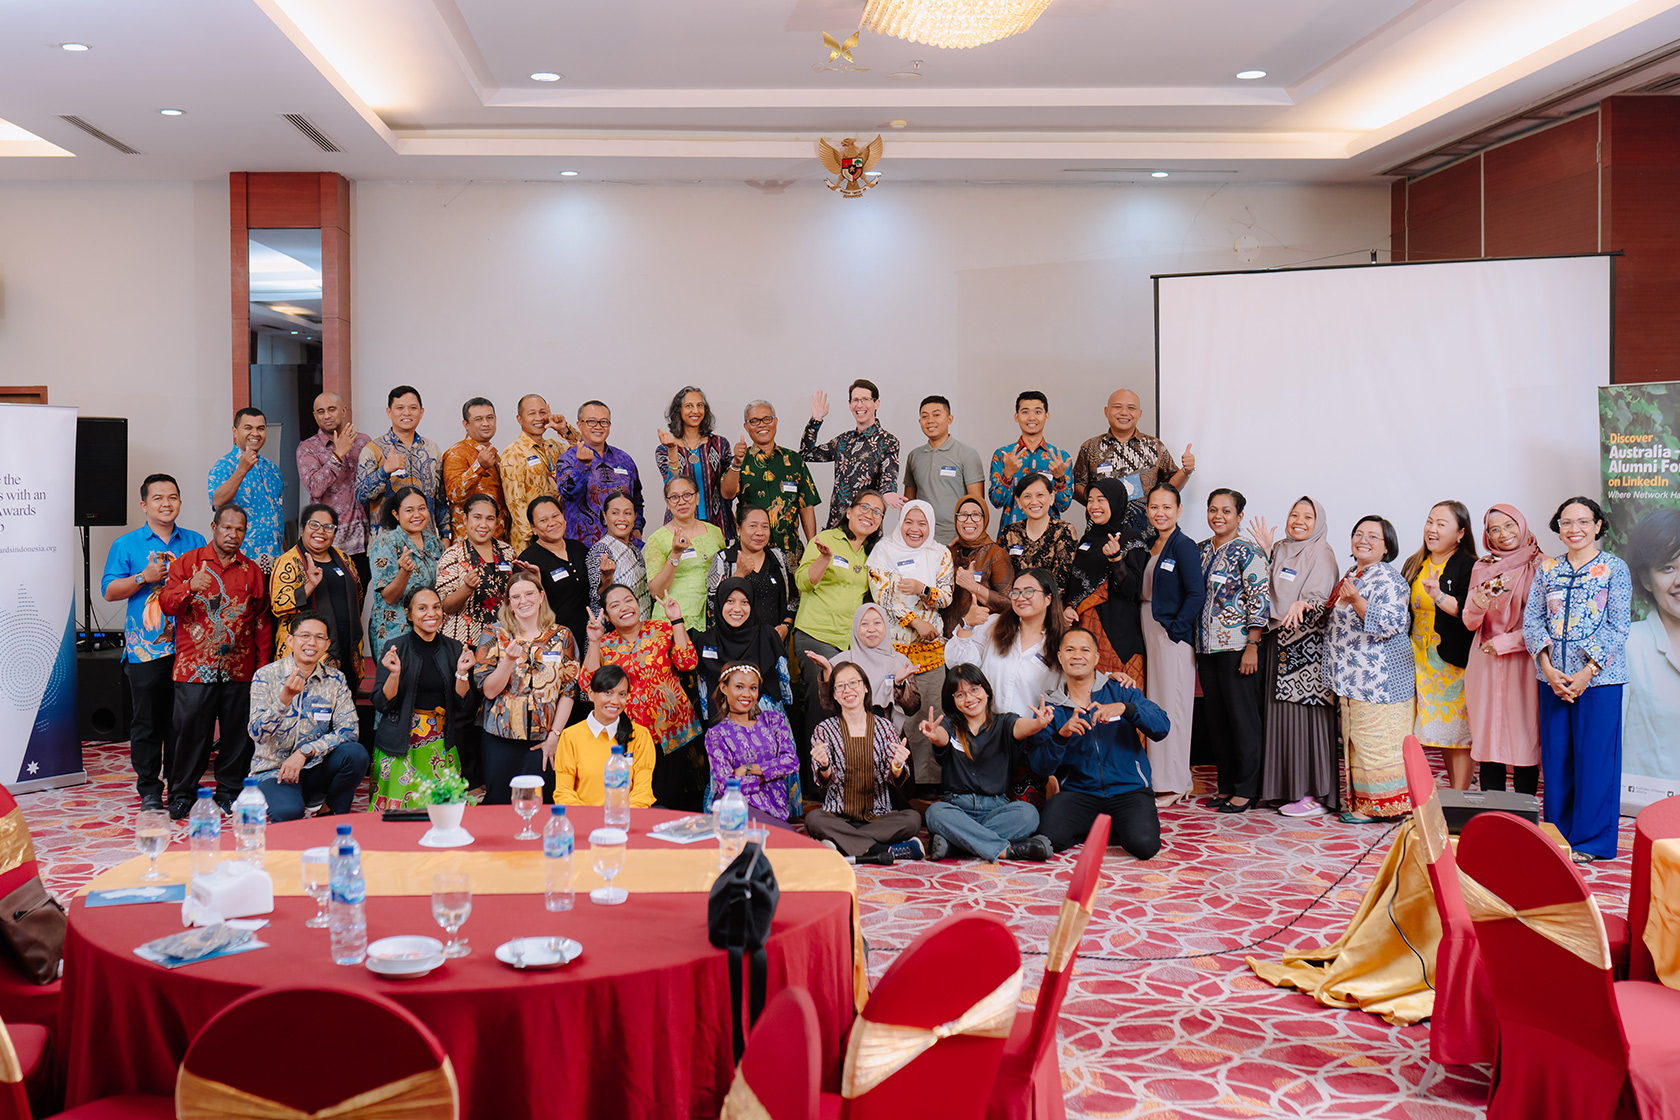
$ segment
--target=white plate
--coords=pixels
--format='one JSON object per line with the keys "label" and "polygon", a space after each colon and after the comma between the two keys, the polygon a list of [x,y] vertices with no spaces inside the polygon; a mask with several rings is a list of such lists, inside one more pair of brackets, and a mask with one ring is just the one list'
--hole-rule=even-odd
{"label": "white plate", "polygon": [[370,969],[385,975],[427,972],[437,967],[443,960],[444,946],[434,938],[417,935],[381,938],[368,946],[367,961]]}
{"label": "white plate", "polygon": [[442,830],[435,828],[429,829],[419,840],[419,845],[431,848],[451,848],[469,845],[474,842],[474,837],[463,828],[458,827],[453,829]]}
{"label": "white plate", "polygon": [[[494,954],[498,960],[507,965],[524,970],[540,970],[556,968],[569,963],[581,954],[581,944],[570,938],[527,937],[505,943],[497,947]],[[516,944],[524,946],[523,964],[516,964],[514,949]]]}
{"label": "white plate", "polygon": [[438,957],[425,961],[421,968],[398,971],[390,969],[381,962],[369,957],[365,963],[370,971],[384,978],[391,979],[418,979],[428,975],[443,964],[444,959],[440,953]]}

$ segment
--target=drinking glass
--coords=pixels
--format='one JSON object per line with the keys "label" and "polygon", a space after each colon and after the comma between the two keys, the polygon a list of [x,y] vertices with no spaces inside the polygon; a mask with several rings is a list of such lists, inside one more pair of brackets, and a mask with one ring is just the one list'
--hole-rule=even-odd
{"label": "drinking glass", "polygon": [[522,819],[524,828],[513,837],[522,840],[538,839],[539,835],[532,827],[532,819],[540,809],[541,805],[543,780],[540,775],[517,775],[510,780],[511,799],[513,807]]}
{"label": "drinking glass", "polygon": [[466,873],[443,873],[433,876],[432,909],[434,919],[450,938],[444,948],[444,957],[449,958],[465,957],[471,950],[465,939],[457,939],[456,933],[470,916],[472,905],[469,877]]}
{"label": "drinking glass", "polygon": [[612,880],[625,865],[628,835],[626,830],[615,828],[599,828],[591,831],[589,839],[595,871],[606,881],[606,886],[592,890],[590,896],[593,902],[604,905],[616,905],[625,902],[629,894],[625,889],[612,887]]}
{"label": "drinking glass", "polygon": [[303,887],[306,895],[316,901],[318,909],[315,915],[306,920],[305,925],[309,928],[328,928],[330,921],[327,906],[330,895],[329,856],[327,847],[317,847],[304,850],[301,854]]}
{"label": "drinking glass", "polygon": [[149,867],[143,878],[149,882],[161,881],[166,877],[158,870],[157,858],[167,847],[171,838],[172,827],[167,811],[149,809],[140,811],[136,819],[135,840],[137,850],[150,859]]}

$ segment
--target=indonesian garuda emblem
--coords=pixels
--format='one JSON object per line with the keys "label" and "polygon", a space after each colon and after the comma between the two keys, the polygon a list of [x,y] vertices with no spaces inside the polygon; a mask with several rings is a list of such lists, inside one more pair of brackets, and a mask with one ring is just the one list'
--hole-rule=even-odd
{"label": "indonesian garuda emblem", "polygon": [[882,137],[879,135],[865,147],[859,147],[856,138],[845,138],[838,149],[824,140],[818,140],[818,154],[824,166],[838,177],[835,182],[825,184],[831,189],[841,192],[843,197],[852,198],[861,196],[866,190],[875,185],[874,181],[866,178],[866,173],[874,169],[881,158],[884,146]]}

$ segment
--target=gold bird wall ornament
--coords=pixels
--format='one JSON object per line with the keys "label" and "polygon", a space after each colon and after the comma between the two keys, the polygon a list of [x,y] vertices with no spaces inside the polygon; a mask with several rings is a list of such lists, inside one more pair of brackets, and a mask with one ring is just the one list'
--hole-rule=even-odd
{"label": "gold bird wall ornament", "polygon": [[877,181],[866,178],[866,174],[875,168],[881,158],[884,147],[883,136],[879,135],[864,147],[859,147],[856,138],[845,138],[838,149],[822,138],[817,143],[819,158],[829,172],[836,174],[836,181],[825,184],[832,190],[839,191],[843,197],[856,198],[875,185]]}

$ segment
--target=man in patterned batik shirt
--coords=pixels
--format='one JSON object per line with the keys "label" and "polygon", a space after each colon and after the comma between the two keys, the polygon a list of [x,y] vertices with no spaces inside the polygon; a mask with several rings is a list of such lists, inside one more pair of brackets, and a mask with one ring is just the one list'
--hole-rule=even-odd
{"label": "man in patterned batik shirt", "polygon": [[803,554],[802,529],[806,541],[816,535],[814,507],[822,501],[802,455],[776,444],[778,422],[773,405],[763,399],[749,402],[744,411],[744,424],[751,446],[736,445],[737,460],[741,462],[738,501],[737,524],[740,510],[752,505],[768,511],[771,524],[770,546],[779,548],[792,564]]}
{"label": "man in patterned batik shirt", "polygon": [[255,748],[250,774],[260,779],[271,822],[301,819],[309,802],[322,802],[321,814],[349,814],[355,794],[369,767],[370,755],[358,741],[359,725],[353,695],[343,675],[326,664],[330,642],[328,621],[315,611],[304,611],[293,617],[288,655],[257,670],[251,683],[249,732]]}
{"label": "man in patterned batik shirt", "polygon": [[[170,564],[160,599],[161,609],[176,622],[176,655],[173,669],[175,754],[169,781],[169,811],[173,820],[187,817],[213,748],[216,754],[216,801],[229,812],[250,766],[251,746],[247,728],[251,678],[258,665],[266,662],[273,647],[272,620],[267,607],[266,580],[259,566],[241,551],[247,519],[241,507],[229,503],[214,514],[210,544],[182,554]],[[221,737],[212,745],[212,734],[219,723]]]}
{"label": "man in patterned batik shirt", "polygon": [[1141,508],[1150,490],[1161,480],[1182,489],[1195,469],[1195,457],[1190,445],[1186,445],[1181,468],[1160,439],[1142,432],[1137,428],[1142,412],[1140,400],[1132,390],[1122,389],[1111,394],[1104,410],[1109,424],[1108,432],[1083,442],[1073,467],[1073,489],[1075,498],[1083,505],[1091,483],[1105,477],[1123,480],[1132,502]]}
{"label": "man in patterned batik shirt", "polygon": [[461,406],[465,437],[444,452],[441,462],[442,487],[450,518],[449,536],[460,540],[465,534],[464,501],[474,494],[483,493],[495,502],[497,513],[497,522],[492,532],[492,540],[506,540],[508,533],[508,513],[503,494],[498,453],[493,445],[497,422],[494,403],[483,397],[472,397]]}
{"label": "man in patterned batik shirt", "polygon": [[175,525],[182,503],[176,479],[164,473],[147,476],[139,489],[146,524],[112,542],[100,586],[106,602],[126,602],[123,661],[131,692],[130,753],[142,809],[161,809],[174,753],[173,719],[175,636],[175,621],[163,612],[159,599],[169,564],[182,554],[205,546],[203,535]]}
{"label": "man in patterned batik shirt", "polygon": [[377,535],[380,510],[377,505],[403,486],[415,485],[427,499],[435,531],[441,536],[448,536],[451,521],[443,501],[441,475],[441,451],[434,442],[418,435],[417,427],[425,412],[418,390],[411,386],[401,385],[389,391],[387,413],[392,428],[365,446],[358,461],[356,483],[356,498],[367,507],[372,531]]}
{"label": "man in patterned batik shirt", "polygon": [[208,475],[208,491],[212,511],[234,502],[246,511],[250,521],[244,544],[246,554],[256,561],[266,575],[284,548],[284,480],[278,465],[259,454],[266,441],[266,416],[260,409],[245,407],[235,412],[233,424],[233,448],[214,464]]}
{"label": "man in patterned batik shirt", "polygon": [[633,537],[640,541],[645,524],[642,489],[634,460],[628,453],[607,443],[611,428],[611,412],[602,401],[590,400],[579,407],[578,414],[583,440],[559,456],[556,462],[556,488],[564,503],[565,518],[573,538],[589,548],[606,533],[601,511],[606,499],[615,492],[628,493],[636,512]]}
{"label": "man in patterned batik shirt", "polygon": [[527,514],[529,503],[539,496],[558,497],[556,470],[559,457],[582,439],[581,434],[570,426],[563,415],[551,413],[546,400],[538,394],[527,394],[519,400],[517,415],[522,434],[502,450],[500,466],[502,488],[509,519],[509,542],[517,554],[531,544],[533,533]]}
{"label": "man in patterned batik shirt", "polygon": [[848,405],[856,424],[854,431],[844,433],[819,446],[816,440],[830,407],[826,393],[818,392],[812,398],[812,416],[803,433],[800,452],[806,462],[833,462],[835,484],[830,499],[826,529],[844,525],[845,514],[860,493],[872,489],[881,492],[886,503],[894,509],[901,508],[905,500],[899,491],[898,478],[900,447],[898,439],[878,424],[879,391],[874,382],[858,378],[849,387]]}
{"label": "man in patterned batik shirt", "polygon": [[1022,434],[1015,443],[997,449],[992,457],[989,469],[989,501],[1001,511],[1000,529],[1026,519],[1012,490],[1020,478],[1036,474],[1053,481],[1051,518],[1060,518],[1072,504],[1069,483],[1069,456],[1046,440],[1042,433],[1048,417],[1047,397],[1041,392],[1034,390],[1020,393],[1017,398],[1015,418]]}
{"label": "man in patterned batik shirt", "polygon": [[361,453],[372,438],[356,430],[349,409],[336,393],[321,393],[313,402],[313,415],[318,429],[316,434],[299,442],[297,449],[297,466],[300,480],[311,504],[325,504],[336,513],[338,526],[334,544],[351,559],[364,587],[369,585],[370,569],[366,553],[369,535],[368,512],[356,499],[355,487],[357,467]]}

